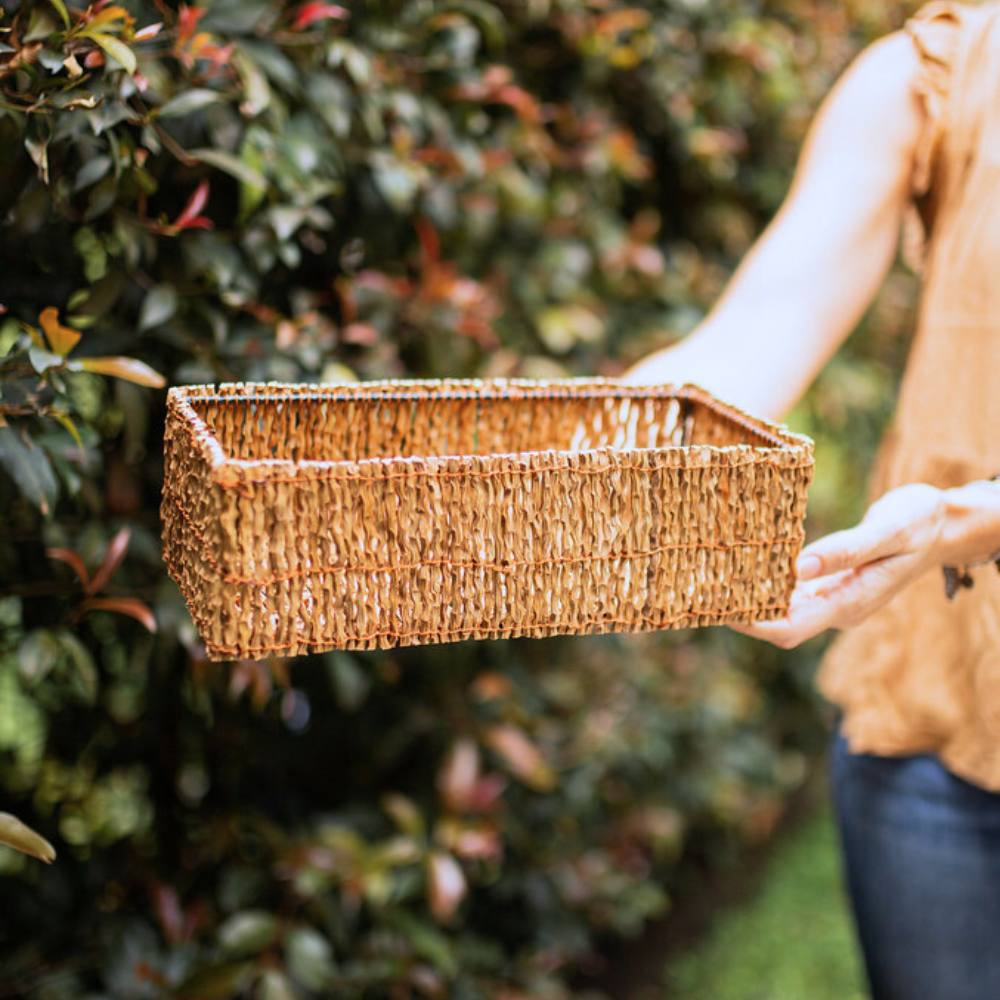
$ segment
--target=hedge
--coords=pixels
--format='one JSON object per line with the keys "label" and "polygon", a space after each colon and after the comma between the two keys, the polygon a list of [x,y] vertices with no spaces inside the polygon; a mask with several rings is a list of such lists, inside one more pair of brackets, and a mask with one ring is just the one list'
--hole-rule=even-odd
{"label": "hedge", "polygon": [[[0,4],[0,680],[0,835],[46,856],[12,816],[42,834],[59,855],[51,867],[1,847],[0,997],[147,997],[567,998],[608,935],[630,934],[669,910],[679,865],[713,862],[744,841],[768,836],[822,737],[809,681],[813,656],[776,657],[725,632],[492,643],[211,665],[158,554],[164,383],[236,380],[333,381],[387,377],[616,375],[633,359],[693,326],[780,200],[807,120],[836,73],[865,40],[899,23],[896,5],[818,0],[627,3],[617,0],[300,3],[224,0],[189,7],[160,0],[74,9],[60,0]],[[839,523],[857,511],[864,456],[885,416],[911,300],[911,278],[896,275],[860,339],[795,417],[820,439],[814,525]]]}

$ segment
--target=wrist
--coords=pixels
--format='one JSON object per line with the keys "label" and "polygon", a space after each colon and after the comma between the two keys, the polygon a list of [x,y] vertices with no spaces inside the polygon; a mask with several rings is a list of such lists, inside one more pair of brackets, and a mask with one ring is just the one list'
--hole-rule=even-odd
{"label": "wrist", "polygon": [[934,560],[942,565],[972,566],[996,561],[1000,547],[1000,481],[984,480],[941,491],[940,527],[934,549]]}

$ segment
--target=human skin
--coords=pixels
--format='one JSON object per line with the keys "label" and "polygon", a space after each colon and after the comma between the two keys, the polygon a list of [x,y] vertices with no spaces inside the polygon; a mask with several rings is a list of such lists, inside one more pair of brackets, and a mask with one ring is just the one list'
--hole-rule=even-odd
{"label": "human skin", "polygon": [[[926,111],[914,86],[919,60],[911,39],[898,32],[871,46],[850,66],[823,103],[809,131],[789,193],[779,212],[735,273],[724,294],[703,322],[682,342],[641,359],[621,377],[630,384],[694,383],[751,412],[779,420],[794,404],[859,321],[885,279],[895,255]],[[736,629],[788,649],[827,629],[855,626],[928,570],[943,565],[965,565],[988,561],[1000,548],[1000,484],[978,481],[949,491],[917,483],[892,490],[877,501],[856,527],[821,538],[803,550],[797,562],[798,579],[786,618]]]}

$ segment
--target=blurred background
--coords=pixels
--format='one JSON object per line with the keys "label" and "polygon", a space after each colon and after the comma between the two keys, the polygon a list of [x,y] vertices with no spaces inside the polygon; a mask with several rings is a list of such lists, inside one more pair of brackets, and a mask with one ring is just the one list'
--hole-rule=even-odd
{"label": "blurred background", "polygon": [[[640,356],[685,334],[704,313],[784,195],[807,123],[837,74],[867,41],[899,26],[915,5],[854,0],[476,0],[346,3],[215,0],[198,5],[7,0],[0,4],[0,653],[0,806],[43,834],[59,852],[52,867],[0,847],[0,998],[447,998],[513,1000],[576,997],[860,997],[834,864],[832,835],[812,784],[830,720],[811,687],[821,643],[783,654],[722,630],[461,645],[211,665],[159,557],[159,515],[165,382],[336,381],[392,377],[616,375]],[[868,462],[890,409],[913,315],[915,277],[898,268],[866,320],[789,422],[818,441],[809,533],[845,526],[860,514]],[[745,909],[705,936],[727,883],[765,888],[735,892]],[[804,818],[774,852],[767,849],[791,804]]]}

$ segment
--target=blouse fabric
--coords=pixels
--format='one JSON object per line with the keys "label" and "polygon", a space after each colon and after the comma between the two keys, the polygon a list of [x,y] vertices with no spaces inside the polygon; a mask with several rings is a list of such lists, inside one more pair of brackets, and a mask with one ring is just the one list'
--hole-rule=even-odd
{"label": "blouse fabric", "polygon": [[[923,289],[915,334],[894,420],[880,451],[873,478],[872,499],[909,482],[948,488],[1000,473],[1000,1],[973,7],[938,1],[924,8],[905,26],[920,58],[915,87],[927,110],[913,173],[913,202],[924,238]],[[843,730],[852,750],[890,756],[932,752],[954,773],[985,788],[1000,792],[1000,573],[991,565],[971,570],[975,585],[950,602],[945,598],[940,570],[929,572],[859,626],[841,634],[828,653],[819,674],[819,689],[843,710]]]}

